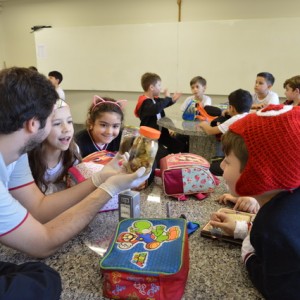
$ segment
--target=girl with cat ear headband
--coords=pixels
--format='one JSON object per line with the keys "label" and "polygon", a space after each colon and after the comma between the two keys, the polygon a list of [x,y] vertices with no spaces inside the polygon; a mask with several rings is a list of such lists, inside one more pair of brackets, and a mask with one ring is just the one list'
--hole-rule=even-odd
{"label": "girl with cat ear headband", "polygon": [[106,103],[110,103],[118,106],[122,111],[127,103],[127,100],[123,99],[114,101],[109,100],[105,100],[99,96],[98,95],[94,95],[93,100],[93,105],[94,105],[91,111],[92,111],[98,106]]}

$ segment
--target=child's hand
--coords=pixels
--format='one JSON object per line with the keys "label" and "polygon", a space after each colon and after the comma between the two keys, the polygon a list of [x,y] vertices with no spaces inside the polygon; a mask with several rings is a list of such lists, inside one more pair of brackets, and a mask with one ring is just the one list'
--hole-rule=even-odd
{"label": "child's hand", "polygon": [[163,91],[164,97],[170,97],[170,93],[169,93],[168,89],[164,89]]}
{"label": "child's hand", "polygon": [[207,120],[203,120],[199,119],[200,123],[199,121],[199,124],[195,125],[198,127],[203,129],[208,125],[209,127]]}
{"label": "child's hand", "polygon": [[226,213],[225,213],[216,212],[211,215],[211,219],[210,224],[214,227],[222,229],[224,232],[231,236],[235,235],[234,234],[235,226],[235,221],[230,218]]}
{"label": "child's hand", "polygon": [[233,203],[236,203],[238,199],[238,197],[236,197],[228,193],[225,193],[218,198],[219,203],[223,204],[227,204],[228,200],[229,201]]}
{"label": "child's hand", "polygon": [[233,209],[247,212],[252,213],[257,213],[260,207],[256,199],[251,197],[238,197],[235,205]]}
{"label": "child's hand", "polygon": [[228,109],[226,109],[222,111],[221,114],[224,118],[227,114],[228,116]]}
{"label": "child's hand", "polygon": [[176,136],[176,132],[172,130],[169,130],[169,133],[171,137],[175,137]]}
{"label": "child's hand", "polygon": [[175,102],[181,97],[182,93],[179,93],[177,92],[173,94],[172,98],[173,102]]}

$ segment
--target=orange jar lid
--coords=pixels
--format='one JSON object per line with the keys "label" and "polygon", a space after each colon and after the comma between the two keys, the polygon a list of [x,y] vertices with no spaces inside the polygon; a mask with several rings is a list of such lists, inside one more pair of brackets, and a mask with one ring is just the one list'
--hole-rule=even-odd
{"label": "orange jar lid", "polygon": [[161,133],[160,131],[150,127],[145,126],[141,126],[140,129],[140,134],[148,138],[155,139],[159,139]]}

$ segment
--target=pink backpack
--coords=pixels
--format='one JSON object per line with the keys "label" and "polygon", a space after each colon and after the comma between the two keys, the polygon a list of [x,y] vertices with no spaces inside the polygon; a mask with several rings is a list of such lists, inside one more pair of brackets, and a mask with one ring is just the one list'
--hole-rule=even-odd
{"label": "pink backpack", "polygon": [[[104,166],[106,164],[111,161],[115,154],[105,150],[101,150],[103,151],[98,151],[94,152],[83,158],[82,162],[76,165],[71,167],[68,171],[67,184],[68,187],[71,187],[79,183],[84,181],[89,178],[95,173],[101,170]],[[104,212],[118,209],[118,198],[119,197],[115,196],[107,202],[102,208],[99,212]]]}
{"label": "pink backpack", "polygon": [[210,164],[206,159],[198,155],[190,153],[179,153],[177,154],[171,154],[165,157],[160,160],[160,174],[162,181],[164,191],[166,195],[174,197],[180,200],[185,200],[187,199],[186,195],[193,195],[200,200],[206,198],[208,193],[213,192],[215,187],[219,184],[219,179],[212,174],[209,170]]}

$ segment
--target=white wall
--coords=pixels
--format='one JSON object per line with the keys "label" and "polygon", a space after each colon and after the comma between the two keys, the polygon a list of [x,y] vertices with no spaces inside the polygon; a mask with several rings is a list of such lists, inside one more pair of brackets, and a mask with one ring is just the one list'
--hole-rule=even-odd
{"label": "white wall", "polygon": [[[30,28],[35,25],[50,25],[54,27],[110,25],[115,24],[134,24],[168,22],[176,22],[178,15],[177,0],[82,0],[43,0],[29,1],[9,1],[5,4],[0,16],[0,59],[0,68],[4,60],[7,66],[25,66],[36,65],[34,37],[30,32]],[[299,17],[300,1],[296,0],[277,1],[269,0],[260,1],[256,0],[225,0],[182,0],[182,22],[187,21],[234,19],[293,17]],[[130,101],[126,114],[126,121],[135,125],[137,121],[129,110],[135,105],[138,93],[130,93],[97,91],[66,91],[67,98],[72,108],[73,117],[76,122],[83,122],[93,94],[107,95],[118,98],[126,98]],[[226,101],[226,95],[212,95],[215,103]],[[200,36],[194,36],[202,45],[207,46]],[[149,39],[149,43],[155,43],[155,33]],[[289,46],[295,46],[291,40],[291,45],[277,45],[283,49]],[[196,60],[206,59],[202,57],[192,57]],[[272,30],[269,28],[261,28],[265,31]],[[206,76],[200,71],[199,75]],[[207,91],[209,95],[209,81]],[[253,74],[253,82],[255,79],[255,74]],[[280,86],[283,84],[275,82]]]}

